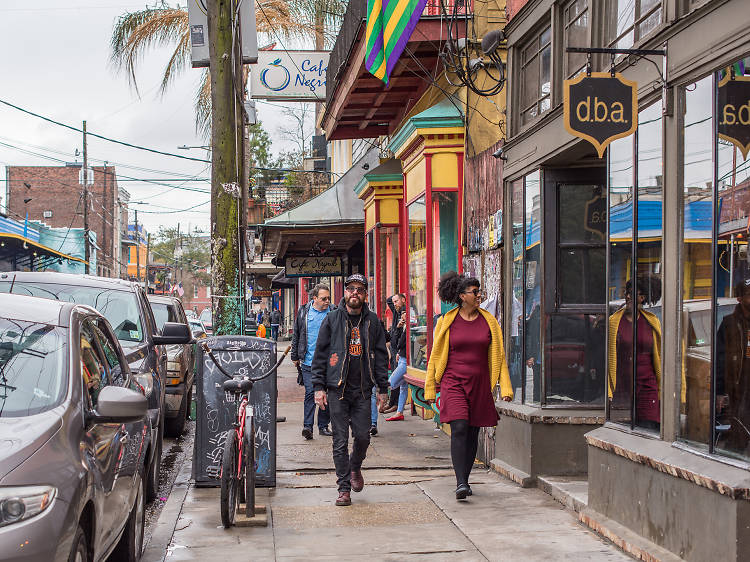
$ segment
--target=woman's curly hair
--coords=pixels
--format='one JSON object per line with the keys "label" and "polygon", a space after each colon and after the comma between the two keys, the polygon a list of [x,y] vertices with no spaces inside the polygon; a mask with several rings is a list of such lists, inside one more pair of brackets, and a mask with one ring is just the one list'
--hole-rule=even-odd
{"label": "woman's curly hair", "polygon": [[[637,293],[644,296],[644,305],[654,305],[661,299],[662,293],[661,280],[659,277],[652,275],[645,274],[637,276],[636,283]],[[625,292],[629,294],[632,290],[632,280],[626,282]]]}
{"label": "woman's curly hair", "polygon": [[471,287],[480,287],[480,283],[478,279],[474,277],[469,277],[461,275],[454,271],[450,271],[443,274],[440,279],[438,286],[438,295],[443,302],[454,304],[461,304],[460,294],[464,292]]}

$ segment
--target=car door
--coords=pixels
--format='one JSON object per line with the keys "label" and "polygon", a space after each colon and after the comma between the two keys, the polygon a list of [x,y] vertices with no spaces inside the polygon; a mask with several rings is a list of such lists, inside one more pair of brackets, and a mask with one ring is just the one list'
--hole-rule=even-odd
{"label": "car door", "polygon": [[[190,389],[186,387],[191,384],[194,370],[195,344],[183,344],[184,349],[183,353],[185,368],[185,374],[186,394]],[[176,301],[177,322],[190,326],[186,313],[182,304],[180,301]]]}
{"label": "car door", "polygon": [[[120,528],[114,523],[122,518],[122,502],[116,490],[120,456],[123,446],[127,439],[123,440],[125,429],[123,424],[102,423],[91,420],[89,416],[83,416],[88,419],[83,438],[86,459],[94,489],[94,497],[97,514],[97,528],[101,530],[97,537],[96,552],[103,550],[112,542],[113,536]],[[79,327],[79,357],[81,381],[83,385],[83,408],[88,414],[96,410],[98,396],[102,389],[111,382],[112,371],[105,367],[106,361],[100,346],[90,317],[85,317]]]}
{"label": "car door", "polygon": [[[127,517],[130,512],[137,491],[136,487],[139,482],[136,477],[142,464],[142,458],[147,427],[145,419],[135,422],[122,424],[119,436],[120,452],[114,473],[114,483],[112,491],[112,501],[116,506],[117,515],[113,515],[115,528],[118,529],[125,525]],[[98,344],[107,374],[108,384],[129,387],[128,368],[123,356],[118,350],[117,341],[107,323],[102,317],[92,321],[92,328]],[[145,471],[140,474],[145,477]]]}

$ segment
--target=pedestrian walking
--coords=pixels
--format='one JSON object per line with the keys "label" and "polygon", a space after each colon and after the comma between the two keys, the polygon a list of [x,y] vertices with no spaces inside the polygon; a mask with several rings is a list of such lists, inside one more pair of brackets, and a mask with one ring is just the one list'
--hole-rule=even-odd
{"label": "pedestrian walking", "polygon": [[408,395],[408,384],[405,379],[407,367],[406,356],[406,325],[405,296],[401,294],[393,296],[394,306],[397,300],[404,304],[396,309],[400,316],[396,322],[397,314],[394,314],[394,324],[396,329],[392,330],[391,349],[394,359],[395,367],[389,378],[389,382],[392,393],[396,392],[398,395],[398,400],[396,408],[396,413],[392,416],[386,419],[386,421],[403,421],[404,417],[403,413]]}
{"label": "pedestrian walking", "polygon": [[[316,284],[311,291],[311,301],[299,308],[296,316],[293,330],[292,341],[291,359],[301,370],[303,384],[305,388],[303,425],[302,434],[307,440],[313,439],[313,429],[316,407],[313,388],[311,368],[321,325],[325,318],[333,308],[330,304],[330,287],[324,284]],[[329,426],[330,418],[328,409],[318,408],[317,417],[319,434],[325,436],[332,436]]]}
{"label": "pedestrian walking", "polygon": [[[402,334],[405,334],[406,326],[400,322],[406,310],[406,296],[402,293],[398,293],[393,295],[386,300],[387,307],[391,310],[392,316],[392,321],[390,329],[390,368],[391,374],[396,370],[398,363],[398,343]],[[382,409],[381,413],[390,413],[396,411],[400,395],[400,387],[395,387],[391,386],[389,396],[389,403]],[[401,355],[405,360],[405,353]]]}
{"label": "pedestrian walking", "polygon": [[[329,408],[333,433],[333,454],[339,495],[335,503],[338,507],[351,505],[350,491],[360,492],[363,488],[364,480],[361,469],[370,441],[370,399],[373,385],[378,387],[378,406],[387,400],[387,353],[384,330],[376,314],[370,311],[364,301],[367,290],[367,279],[357,272],[345,280],[345,295],[338,308],[328,314],[321,325],[312,367],[312,376],[316,404],[322,408]],[[350,427],[353,435],[353,448],[350,456],[348,444]]]}
{"label": "pedestrian walking", "polygon": [[424,394],[430,405],[436,400],[436,385],[440,384],[440,418],[442,423],[449,423],[451,430],[451,456],[457,484],[455,495],[457,500],[462,500],[473,494],[469,484],[469,476],[477,453],[479,427],[495,427],[499,418],[494,404],[493,391],[499,379],[501,397],[506,401],[512,400],[513,391],[505,358],[500,326],[492,314],[479,308],[481,301],[480,284],[477,278],[462,276],[452,271],[441,276],[438,288],[440,300],[457,306],[441,316],[437,323],[432,350],[428,363]]}
{"label": "pedestrian walking", "polygon": [[276,307],[270,314],[270,322],[272,338],[274,341],[278,341],[279,331],[280,326],[282,318],[280,311]]}

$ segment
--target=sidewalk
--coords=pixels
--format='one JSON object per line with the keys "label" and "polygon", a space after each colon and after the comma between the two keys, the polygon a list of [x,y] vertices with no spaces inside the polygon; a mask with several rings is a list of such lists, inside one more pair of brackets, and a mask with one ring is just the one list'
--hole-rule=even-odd
{"label": "sidewalk", "polygon": [[472,473],[471,483],[474,495],[463,503],[454,499],[455,480],[450,465],[449,438],[428,422],[408,416],[404,422],[379,422],[380,433],[373,438],[364,467],[365,489],[352,495],[352,507],[335,507],[336,493],[330,439],[316,434],[313,441],[305,441],[301,434],[303,388],[296,386],[296,371],[287,363],[281,370],[279,380],[279,414],[288,418],[278,426],[278,488],[259,490],[257,503],[270,506],[269,527],[223,529],[220,524],[218,488],[194,488],[185,479],[174,490],[159,526],[143,560],[200,560],[219,562],[238,560],[432,560],[577,560],[628,560],[632,559],[582,526],[573,514],[539,489],[525,489],[477,466]]}

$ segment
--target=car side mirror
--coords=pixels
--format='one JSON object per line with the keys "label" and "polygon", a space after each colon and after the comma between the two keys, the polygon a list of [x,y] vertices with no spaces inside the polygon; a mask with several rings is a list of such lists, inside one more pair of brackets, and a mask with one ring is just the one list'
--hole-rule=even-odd
{"label": "car side mirror", "polygon": [[138,421],[146,416],[148,411],[148,400],[143,394],[127,388],[116,386],[106,386],[99,393],[95,411],[89,416],[90,420],[101,423],[126,423]]}
{"label": "car side mirror", "polygon": [[183,323],[165,322],[161,335],[154,335],[153,339],[155,345],[189,344],[193,342],[192,334],[188,325]]}

